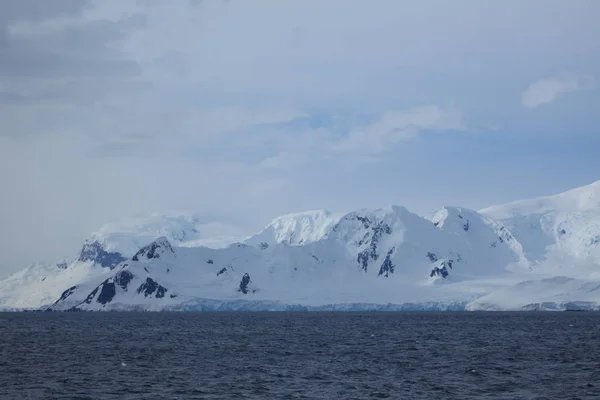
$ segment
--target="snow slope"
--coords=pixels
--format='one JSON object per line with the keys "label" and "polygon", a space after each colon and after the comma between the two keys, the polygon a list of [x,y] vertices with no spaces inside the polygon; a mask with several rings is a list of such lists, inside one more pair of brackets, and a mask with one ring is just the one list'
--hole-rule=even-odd
{"label": "snow slope", "polygon": [[600,180],[591,184],[577,188],[555,195],[531,199],[523,200],[496,206],[492,206],[482,210],[480,212],[496,219],[502,220],[519,215],[523,216],[535,214],[541,214],[549,212],[561,212],[566,213],[592,211],[598,212],[600,209]]}
{"label": "snow slope", "polygon": [[329,232],[342,216],[341,214],[333,214],[327,210],[315,210],[301,213],[291,214],[281,216],[275,219],[261,232],[245,240],[245,243],[252,245],[259,245],[264,242],[269,245],[277,243],[286,243],[292,245],[299,245],[311,243],[317,241],[326,237]]}
{"label": "snow slope", "polygon": [[0,309],[47,308],[66,310],[344,310],[465,309],[469,310],[570,309],[596,309],[600,303],[600,182],[558,195],[491,207],[478,212],[460,207],[444,207],[424,218],[400,206],[358,210],[344,215],[321,210],[278,217],[255,235],[212,239],[206,236],[206,220],[194,216],[157,214],[105,226],[90,236],[73,263],[36,264],[0,282]]}
{"label": "snow slope", "polygon": [[551,273],[566,274],[583,277],[599,277],[600,267],[600,180],[589,185],[556,195],[521,201],[490,207],[480,211],[480,213],[503,223],[513,234],[522,245],[526,256],[538,270]]}

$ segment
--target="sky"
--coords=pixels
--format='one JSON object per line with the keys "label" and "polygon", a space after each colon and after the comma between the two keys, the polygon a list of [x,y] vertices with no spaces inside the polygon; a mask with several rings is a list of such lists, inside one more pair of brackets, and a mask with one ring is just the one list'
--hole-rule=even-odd
{"label": "sky", "polygon": [[106,222],[157,211],[192,210],[215,222],[215,234],[257,231],[278,214],[323,208],[338,211],[398,204],[424,215],[445,204],[477,209],[499,203],[556,193],[600,180],[600,81],[600,2],[593,0],[418,1],[280,0],[106,0],[0,1],[0,278],[39,260],[53,261],[76,254],[86,237]]}

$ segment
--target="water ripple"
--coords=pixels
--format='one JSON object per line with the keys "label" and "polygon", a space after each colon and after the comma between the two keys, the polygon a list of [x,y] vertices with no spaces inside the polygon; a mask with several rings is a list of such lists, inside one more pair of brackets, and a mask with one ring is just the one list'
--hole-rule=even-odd
{"label": "water ripple", "polygon": [[272,399],[555,399],[562,398],[599,399],[600,392],[600,313],[293,313],[7,313],[0,316],[0,399],[15,399]]}

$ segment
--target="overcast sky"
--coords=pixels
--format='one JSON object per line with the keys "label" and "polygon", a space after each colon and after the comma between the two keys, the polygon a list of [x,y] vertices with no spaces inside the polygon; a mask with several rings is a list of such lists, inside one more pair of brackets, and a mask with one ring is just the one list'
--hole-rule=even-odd
{"label": "overcast sky", "polygon": [[491,204],[555,193],[600,179],[600,81],[600,1],[511,0],[498,1],[204,0],[110,0],[85,2],[77,0],[7,0],[0,3],[0,277],[40,259],[51,261],[76,254],[86,236],[106,222],[153,211],[194,210],[212,219],[253,231],[281,213],[321,208],[337,211],[399,203],[423,215],[444,204],[478,209]]}

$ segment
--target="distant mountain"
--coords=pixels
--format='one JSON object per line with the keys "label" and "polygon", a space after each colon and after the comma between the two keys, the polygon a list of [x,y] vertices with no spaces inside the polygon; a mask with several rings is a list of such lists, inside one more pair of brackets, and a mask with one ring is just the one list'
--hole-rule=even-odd
{"label": "distant mountain", "polygon": [[496,206],[477,211],[456,207],[445,207],[426,217],[421,217],[400,206],[359,210],[345,214],[333,214],[323,209],[278,217],[254,236],[237,238],[210,238],[202,233],[204,221],[195,216],[158,214],[104,226],[86,240],[76,261],[53,264],[36,264],[0,282],[0,309],[49,308],[55,310],[275,310],[297,309],[318,310],[447,310],[600,309],[600,182],[557,195]]}

